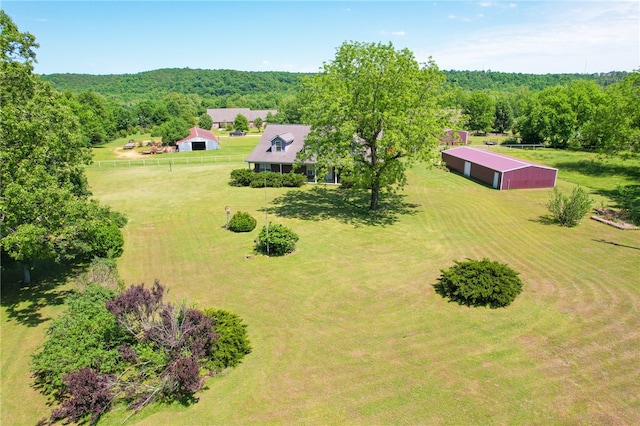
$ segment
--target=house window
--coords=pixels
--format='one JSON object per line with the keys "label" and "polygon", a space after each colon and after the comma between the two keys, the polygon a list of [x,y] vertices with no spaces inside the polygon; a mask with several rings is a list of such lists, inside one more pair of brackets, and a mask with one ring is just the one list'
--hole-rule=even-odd
{"label": "house window", "polygon": [[276,152],[284,151],[283,150],[283,145],[282,140],[278,139],[277,138],[274,142],[274,147]]}
{"label": "house window", "polygon": [[262,172],[267,171],[271,171],[271,166],[270,164],[260,163],[259,166],[259,171]]}

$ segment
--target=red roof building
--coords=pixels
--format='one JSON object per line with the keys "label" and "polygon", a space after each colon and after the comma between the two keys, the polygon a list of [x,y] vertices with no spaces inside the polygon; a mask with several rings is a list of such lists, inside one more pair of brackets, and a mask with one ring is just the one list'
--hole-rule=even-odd
{"label": "red roof building", "polygon": [[467,147],[459,147],[442,151],[441,156],[447,167],[452,171],[500,190],[539,188],[555,188],[557,177],[557,169],[542,165],[484,150]]}

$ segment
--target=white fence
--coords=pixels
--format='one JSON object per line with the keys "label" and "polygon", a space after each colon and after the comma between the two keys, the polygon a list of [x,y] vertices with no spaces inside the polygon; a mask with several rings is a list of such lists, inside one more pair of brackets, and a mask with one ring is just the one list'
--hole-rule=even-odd
{"label": "white fence", "polygon": [[99,168],[136,167],[139,166],[164,166],[184,164],[211,164],[218,163],[245,162],[246,156],[241,154],[235,155],[212,156],[192,157],[182,157],[178,158],[174,157],[166,157],[157,154],[152,155],[147,158],[125,159],[117,160],[105,160],[95,161],[88,167]]}

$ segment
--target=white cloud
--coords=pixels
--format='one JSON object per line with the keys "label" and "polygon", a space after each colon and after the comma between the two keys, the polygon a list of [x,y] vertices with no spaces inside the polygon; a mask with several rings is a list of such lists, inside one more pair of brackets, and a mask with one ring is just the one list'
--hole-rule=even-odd
{"label": "white cloud", "polygon": [[396,32],[392,32],[391,34],[397,36],[405,36],[406,34],[406,32],[404,31],[394,31]]}
{"label": "white cloud", "polygon": [[[492,28],[485,28],[480,32],[466,34],[431,54],[441,69],[491,69],[495,71],[545,73],[578,72],[602,72],[614,70],[631,70],[640,67],[639,6],[636,2],[577,2],[568,4],[565,8],[556,7],[545,22],[531,23],[520,22]],[[428,56],[415,52],[418,58]]]}

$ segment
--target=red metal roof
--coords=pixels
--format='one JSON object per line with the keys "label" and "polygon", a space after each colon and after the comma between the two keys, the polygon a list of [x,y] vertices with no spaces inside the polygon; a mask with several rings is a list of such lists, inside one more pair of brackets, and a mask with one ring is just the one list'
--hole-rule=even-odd
{"label": "red metal roof", "polygon": [[459,147],[443,151],[443,153],[474,163],[481,165],[496,171],[504,172],[532,166],[548,169],[555,170],[554,168],[503,155],[489,151],[467,147]]}
{"label": "red metal roof", "polygon": [[189,129],[190,134],[186,137],[176,142],[176,144],[186,142],[191,140],[195,138],[200,138],[214,141],[219,142],[217,136],[210,131],[197,127],[193,127]]}

